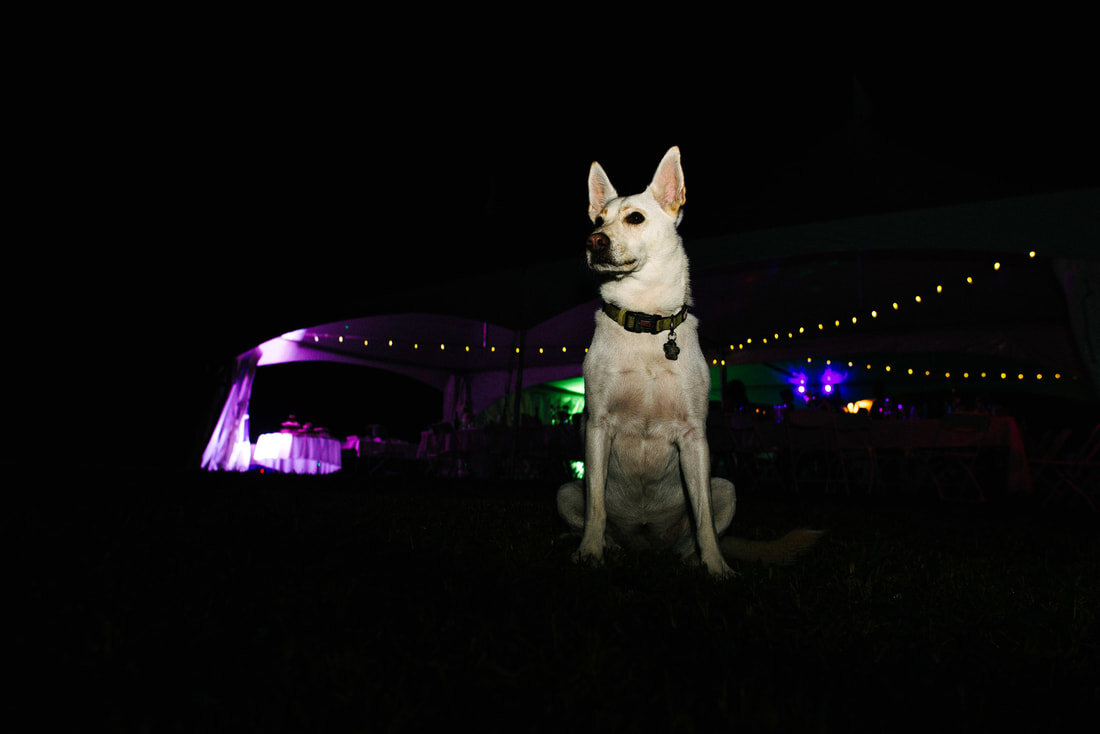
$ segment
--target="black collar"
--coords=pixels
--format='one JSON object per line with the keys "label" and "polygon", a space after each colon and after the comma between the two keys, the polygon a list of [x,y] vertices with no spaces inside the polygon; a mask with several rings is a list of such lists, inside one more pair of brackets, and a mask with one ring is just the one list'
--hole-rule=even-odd
{"label": "black collar", "polygon": [[672,331],[685,320],[689,308],[686,304],[676,315],[664,317],[658,315],[635,312],[620,308],[605,302],[601,308],[606,315],[627,330],[636,333],[649,333],[656,334],[667,330]]}

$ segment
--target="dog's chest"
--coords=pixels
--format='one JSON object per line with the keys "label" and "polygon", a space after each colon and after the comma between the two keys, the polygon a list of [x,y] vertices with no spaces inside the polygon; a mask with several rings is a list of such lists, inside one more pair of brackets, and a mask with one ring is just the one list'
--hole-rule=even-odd
{"label": "dog's chest", "polygon": [[690,422],[696,395],[702,387],[688,369],[685,363],[665,359],[662,353],[607,367],[602,370],[592,407],[606,414],[618,434],[652,435],[670,430],[676,433]]}

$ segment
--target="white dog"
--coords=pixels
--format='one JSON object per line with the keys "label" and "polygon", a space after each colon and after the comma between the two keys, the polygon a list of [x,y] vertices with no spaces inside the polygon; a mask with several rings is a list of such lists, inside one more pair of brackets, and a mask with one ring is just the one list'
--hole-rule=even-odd
{"label": "white dog", "polygon": [[798,530],[774,542],[755,542],[729,538],[718,540],[733,518],[737,498],[731,481],[711,477],[706,425],[711,375],[699,344],[696,317],[688,311],[692,303],[686,254],[677,230],[686,198],[679,148],[673,147],[665,154],[648,188],[638,195],[619,197],[599,163],[592,163],[589,175],[589,214],[596,228],[587,241],[588,266],[604,279],[599,289],[604,305],[596,314],[596,330],[583,366],[586,402],[585,441],[585,480],[565,484],[558,490],[558,509],[565,522],[583,535],[575,560],[591,563],[601,563],[606,547],[670,549],[686,559],[700,559],[712,575],[723,577],[734,575],[723,556],[785,564],[818,539],[817,531]]}

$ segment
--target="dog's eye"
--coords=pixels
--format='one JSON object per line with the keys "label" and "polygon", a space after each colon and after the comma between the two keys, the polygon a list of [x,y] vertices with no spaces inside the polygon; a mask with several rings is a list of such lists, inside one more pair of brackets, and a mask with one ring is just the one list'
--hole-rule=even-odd
{"label": "dog's eye", "polygon": [[645,221],[645,216],[640,212],[632,212],[625,217],[625,221],[629,224],[634,225],[638,225]]}
{"label": "dog's eye", "polygon": [[597,217],[594,221],[594,226],[598,228],[599,227],[603,226],[604,221],[602,217]]}

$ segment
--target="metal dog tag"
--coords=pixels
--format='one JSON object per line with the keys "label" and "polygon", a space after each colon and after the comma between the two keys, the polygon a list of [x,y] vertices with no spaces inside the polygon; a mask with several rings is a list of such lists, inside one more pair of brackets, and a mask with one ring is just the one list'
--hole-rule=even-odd
{"label": "metal dog tag", "polygon": [[669,337],[665,344],[663,346],[666,358],[669,360],[677,360],[680,350],[680,349],[675,342],[675,336],[674,332],[670,330]]}

